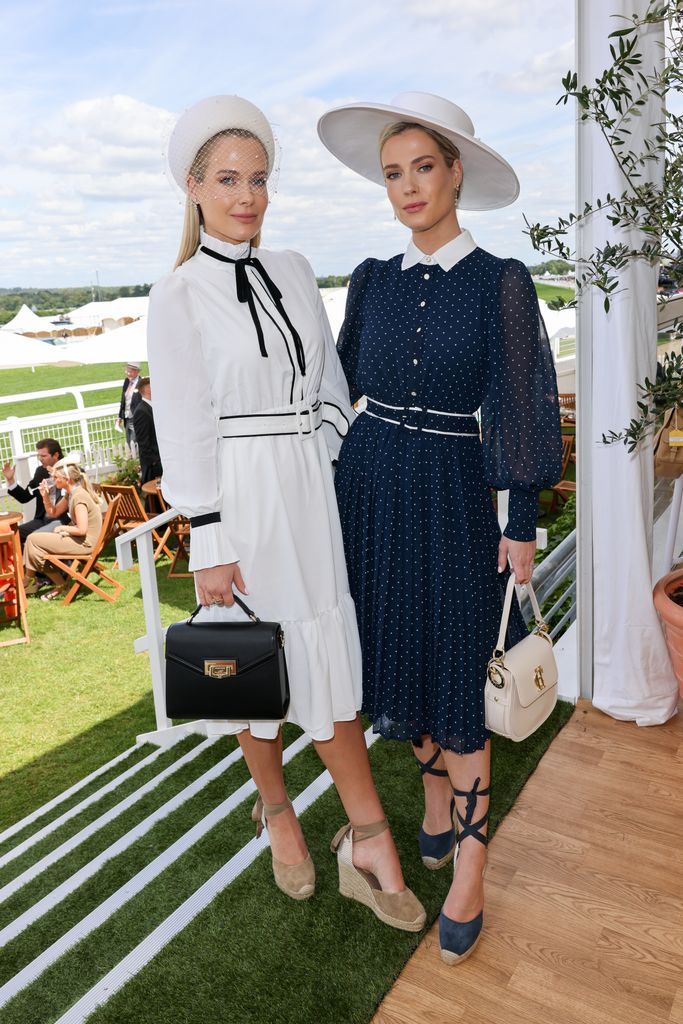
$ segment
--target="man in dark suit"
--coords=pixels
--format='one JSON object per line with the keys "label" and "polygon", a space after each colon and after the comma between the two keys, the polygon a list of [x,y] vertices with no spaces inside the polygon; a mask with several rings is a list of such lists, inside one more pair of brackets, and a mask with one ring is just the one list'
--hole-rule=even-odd
{"label": "man in dark suit", "polygon": [[[27,504],[35,499],[36,505],[33,519],[21,523],[18,528],[22,546],[29,534],[58,520],[67,523],[69,520],[64,508],[64,500],[60,492],[55,494],[49,469],[63,456],[61,447],[55,439],[45,438],[37,442],[36,446],[39,465],[34,475],[26,487],[19,485],[15,478],[16,467],[9,462],[3,465],[2,471],[7,481],[9,493],[13,499],[22,504]],[[46,500],[49,504],[46,512]]]}
{"label": "man in dark suit", "polygon": [[144,483],[162,476],[162,468],[153,417],[150,377],[141,377],[138,382],[138,392],[141,400],[135,406],[133,417],[135,435],[141,467],[141,482]]}
{"label": "man in dark suit", "polygon": [[140,379],[140,365],[130,361],[126,366],[126,376],[122,386],[120,408],[116,422],[118,427],[125,427],[126,440],[129,446],[136,441],[133,420],[133,413],[140,400],[140,396],[137,391],[137,386]]}

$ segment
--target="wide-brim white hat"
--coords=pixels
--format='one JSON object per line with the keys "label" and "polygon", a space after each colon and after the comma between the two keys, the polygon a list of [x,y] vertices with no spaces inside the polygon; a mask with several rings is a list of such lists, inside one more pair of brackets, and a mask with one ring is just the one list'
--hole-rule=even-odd
{"label": "wide-brim white hat", "polygon": [[389,104],[367,103],[353,103],[334,108],[323,115],[318,122],[319,137],[328,150],[347,166],[375,183],[385,185],[379,151],[379,139],[386,128],[399,121],[409,121],[435,130],[450,140],[459,150],[463,166],[463,181],[458,203],[459,208],[478,211],[499,209],[511,204],[517,199],[520,189],[518,178],[510,164],[498,153],[475,137],[473,123],[465,111],[454,103],[433,94],[420,92],[406,92],[395,96]]}
{"label": "wide-brim white hat", "polygon": [[275,161],[275,143],[271,126],[262,111],[251,102],[237,95],[217,95],[203,99],[184,111],[179,117],[171,133],[167,148],[167,158],[170,173],[181,189],[187,192],[187,181],[191,166],[201,146],[219,132],[229,129],[239,129],[248,131],[255,135],[263,145],[268,159],[268,173],[272,172]]}

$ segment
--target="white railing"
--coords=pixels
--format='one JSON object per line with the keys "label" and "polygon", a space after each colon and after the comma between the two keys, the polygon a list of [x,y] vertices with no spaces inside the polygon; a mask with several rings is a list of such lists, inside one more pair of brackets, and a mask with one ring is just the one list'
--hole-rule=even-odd
{"label": "white railing", "polygon": [[37,399],[69,395],[73,396],[76,407],[70,410],[38,413],[26,416],[9,416],[0,420],[0,464],[9,461],[16,463],[25,458],[26,453],[34,453],[36,441],[46,436],[55,437],[65,451],[77,449],[87,455],[92,451],[115,448],[122,444],[122,435],[117,432],[114,426],[119,407],[118,403],[108,403],[86,408],[82,397],[83,393],[118,388],[120,381],[108,381],[0,397],[0,406]]}
{"label": "white railing", "polygon": [[206,723],[199,721],[174,727],[166,714],[165,703],[165,670],[164,647],[165,630],[161,621],[152,532],[164,526],[179,514],[176,509],[171,508],[138,527],[116,538],[117,558],[121,569],[131,569],[133,565],[133,544],[136,543],[141,595],[142,595],[146,634],[134,641],[134,649],[137,654],[147,650],[149,658],[157,731],[138,737],[138,742],[151,742],[161,746],[171,745],[177,741],[179,735],[194,732],[206,735],[207,731]]}
{"label": "white railing", "polygon": [[121,387],[121,380],[98,382],[93,383],[24,393],[5,396],[0,396],[0,404],[15,404],[19,402],[58,396],[72,394],[79,409],[84,407],[82,392],[88,392],[112,389]]}

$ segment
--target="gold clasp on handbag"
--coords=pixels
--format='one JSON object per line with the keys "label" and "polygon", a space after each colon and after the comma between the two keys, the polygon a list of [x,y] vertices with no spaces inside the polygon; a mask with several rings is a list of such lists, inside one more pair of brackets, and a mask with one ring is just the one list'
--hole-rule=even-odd
{"label": "gold clasp on handbag", "polygon": [[534,673],[534,682],[536,687],[539,691],[543,691],[546,685],[544,679],[542,666],[538,665],[540,666],[536,666]]}
{"label": "gold clasp on handbag", "polygon": [[500,651],[496,649],[488,663],[488,679],[495,688],[503,689],[505,685],[505,680],[501,670],[504,666],[504,651]]}
{"label": "gold clasp on handbag", "polygon": [[220,679],[236,675],[237,671],[237,664],[236,660],[205,660],[204,665],[204,674],[207,676]]}

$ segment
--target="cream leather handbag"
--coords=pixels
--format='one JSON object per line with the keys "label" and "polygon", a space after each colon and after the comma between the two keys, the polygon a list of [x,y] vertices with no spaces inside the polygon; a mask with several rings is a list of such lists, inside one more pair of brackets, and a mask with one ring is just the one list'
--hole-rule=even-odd
{"label": "cream leather handbag", "polygon": [[485,691],[486,726],[491,731],[515,741],[523,740],[533,733],[550,715],[556,705],[558,673],[553,651],[553,643],[541,613],[531,582],[526,584],[536,620],[536,627],[531,633],[507,651],[504,646],[515,583],[515,574],[511,573],[507,587],[497,645],[488,664]]}

